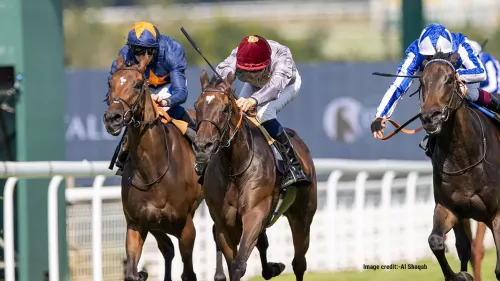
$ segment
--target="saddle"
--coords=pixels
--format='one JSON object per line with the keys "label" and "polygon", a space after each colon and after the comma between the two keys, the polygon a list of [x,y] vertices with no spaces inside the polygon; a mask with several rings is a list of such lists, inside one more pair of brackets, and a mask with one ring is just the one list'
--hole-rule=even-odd
{"label": "saddle", "polygon": [[[270,216],[267,228],[273,225],[284,212],[286,212],[295,199],[296,195],[297,189],[296,187],[291,187],[284,189],[280,187],[279,194],[279,198],[274,210]],[[283,175],[285,170],[288,169],[286,158],[286,155],[281,155],[280,151],[277,146],[279,143],[273,139],[264,127],[255,118],[247,115],[246,118],[260,129],[267,141],[270,146],[274,156],[275,161],[275,165],[278,172]]]}

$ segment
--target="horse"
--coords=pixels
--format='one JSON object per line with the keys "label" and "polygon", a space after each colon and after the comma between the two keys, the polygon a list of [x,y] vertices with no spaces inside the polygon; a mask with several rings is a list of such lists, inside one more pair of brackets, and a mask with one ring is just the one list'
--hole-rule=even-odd
{"label": "horse", "polygon": [[[195,161],[205,166],[203,189],[204,198],[215,225],[216,242],[222,251],[228,267],[230,280],[239,281],[245,274],[248,259],[255,246],[259,250],[262,267],[262,277],[267,280],[282,273],[285,268],[284,263],[267,262],[267,250],[269,246],[266,231],[273,221],[273,212],[279,199],[280,185],[283,175],[278,170],[273,152],[263,133],[257,125],[249,120],[237,105],[232,88],[235,77],[231,72],[225,79],[215,75],[210,81],[207,72],[203,69],[200,79],[202,92],[195,103],[196,118],[198,125],[197,134],[193,146],[195,153]],[[317,206],[317,185],[315,168],[310,152],[305,144],[293,130],[285,128],[290,135],[304,169],[305,174],[311,179],[311,183],[303,187],[292,187],[286,192],[296,191],[295,198],[284,213],[288,220],[291,229],[295,254],[292,262],[293,270],[297,280],[301,281],[307,268],[306,253],[309,247],[310,229]],[[217,266],[216,273],[222,271],[222,266]]]}
{"label": "horse", "polygon": [[194,154],[190,143],[182,133],[165,114],[161,115],[158,106],[152,101],[147,80],[145,76],[147,61],[142,59],[138,65],[124,64],[124,58],[120,55],[117,60],[117,70],[110,79],[110,104],[103,118],[107,132],[113,135],[118,135],[123,127],[127,127],[127,144],[129,151],[129,160],[125,163],[121,183],[121,198],[127,227],[126,234],[126,268],[125,281],[145,281],[148,276],[146,272],[137,272],[137,264],[141,256],[142,248],[148,233],[153,235],[164,258],[165,266],[164,280],[171,280],[172,261],[174,257],[174,246],[168,234],[176,237],[184,266],[181,277],[183,281],[197,281],[196,275],[193,269],[192,255],[196,234],[193,218],[201,200],[201,186],[198,182],[199,177],[194,170]]}
{"label": "horse", "polygon": [[[423,62],[424,68],[419,79],[423,90],[423,103],[420,110],[420,119],[424,128],[428,134],[435,138],[432,155],[433,177],[435,206],[433,217],[433,227],[428,240],[430,248],[440,264],[445,280],[473,280],[466,268],[471,257],[471,243],[464,226],[464,220],[471,219],[485,223],[492,231],[497,250],[496,278],[500,281],[500,208],[498,203],[500,199],[500,172],[500,160],[497,156],[500,152],[500,131],[497,123],[487,116],[477,107],[467,101],[463,94],[464,84],[457,78],[455,66],[458,59],[458,52],[449,55],[439,52],[431,58]],[[460,272],[456,273],[452,270],[445,256],[444,237],[453,228],[456,239],[456,246],[460,262]]]}

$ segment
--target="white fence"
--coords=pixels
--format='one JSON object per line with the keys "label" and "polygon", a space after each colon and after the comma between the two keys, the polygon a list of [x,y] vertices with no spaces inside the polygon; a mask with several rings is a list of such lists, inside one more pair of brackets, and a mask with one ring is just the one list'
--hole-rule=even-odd
{"label": "white fence", "polygon": [[[362,161],[331,159],[314,159],[318,175],[318,208],[311,230],[310,248],[307,255],[309,271],[331,271],[345,269],[362,270],[363,264],[387,264],[403,260],[414,262],[418,259],[433,256],[427,244],[427,238],[431,231],[433,207],[431,173],[430,163],[417,161]],[[121,207],[119,186],[103,186],[105,177],[114,175],[107,168],[109,162],[0,162],[0,177],[8,178],[4,192],[5,253],[6,281],[14,281],[13,189],[18,178],[50,178],[48,204],[49,224],[49,275],[51,281],[58,280],[58,262],[57,233],[58,225],[57,216],[57,190],[64,177],[95,177],[93,187],[66,189],[67,209],[67,237],[69,252],[71,281],[91,280],[95,281],[123,279],[123,260],[125,256],[125,223]],[[195,223],[197,234],[193,256],[194,268],[199,280],[213,280],[215,265],[215,247],[211,231],[212,222],[205,205],[201,205],[196,214]],[[287,266],[285,272],[292,273],[291,260],[294,254],[291,235],[286,218],[281,218],[268,232],[270,247],[268,251],[268,260],[283,262]],[[139,266],[145,266],[150,276],[148,280],[163,280],[163,258],[157,249],[154,237],[148,235]],[[257,249],[250,257],[245,278],[260,274],[261,268]],[[179,280],[183,268],[175,237],[173,241],[176,248],[172,276],[174,280]],[[450,251],[455,252],[454,235],[450,231],[446,242]],[[486,247],[494,246],[490,230],[485,239]]]}

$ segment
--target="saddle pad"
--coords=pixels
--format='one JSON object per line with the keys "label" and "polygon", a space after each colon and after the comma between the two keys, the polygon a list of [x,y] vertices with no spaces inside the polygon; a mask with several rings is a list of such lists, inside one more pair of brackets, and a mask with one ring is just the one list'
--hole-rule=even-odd
{"label": "saddle pad", "polygon": [[156,115],[160,117],[160,121],[164,124],[166,124],[170,122],[180,130],[184,136],[186,132],[188,127],[188,123],[182,120],[173,119],[163,108],[158,106],[156,102],[153,102],[154,107],[156,111]]}
{"label": "saddle pad", "polygon": [[255,117],[251,117],[247,116],[245,117],[250,120],[253,123],[261,130],[265,137],[268,142],[269,145],[272,145],[275,141],[269,134],[265,128],[257,121]]}

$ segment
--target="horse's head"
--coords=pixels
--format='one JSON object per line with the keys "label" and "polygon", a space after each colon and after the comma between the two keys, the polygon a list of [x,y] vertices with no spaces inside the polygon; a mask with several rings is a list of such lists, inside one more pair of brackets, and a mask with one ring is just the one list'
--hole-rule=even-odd
{"label": "horse's head", "polygon": [[231,138],[229,134],[231,130],[231,120],[239,115],[237,109],[231,86],[235,79],[234,74],[230,73],[225,80],[221,80],[215,75],[210,82],[207,73],[204,69],[200,77],[202,92],[195,103],[196,117],[198,124],[197,135],[193,146],[195,153],[197,163],[203,164],[207,164],[211,156],[218,151],[222,141],[228,146]]}
{"label": "horse's head", "polygon": [[443,125],[461,104],[463,100],[460,91],[460,83],[456,76],[455,66],[458,58],[458,53],[456,52],[450,55],[439,52],[429,60],[424,62],[424,69],[420,78],[423,94],[423,104],[421,108],[421,114],[420,118],[422,122],[423,127],[428,134],[436,134],[440,133]]}
{"label": "horse's head", "polygon": [[123,56],[120,55],[117,60],[115,73],[112,76],[109,81],[110,90],[109,94],[110,104],[104,115],[104,122],[107,132],[115,136],[120,133],[121,128],[135,121],[142,112],[144,105],[145,97],[147,90],[146,80],[144,74],[148,61],[147,59],[142,59],[138,65],[125,65]]}

